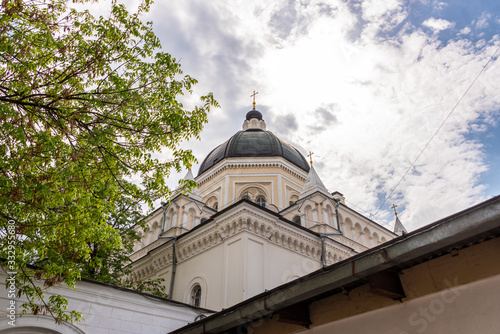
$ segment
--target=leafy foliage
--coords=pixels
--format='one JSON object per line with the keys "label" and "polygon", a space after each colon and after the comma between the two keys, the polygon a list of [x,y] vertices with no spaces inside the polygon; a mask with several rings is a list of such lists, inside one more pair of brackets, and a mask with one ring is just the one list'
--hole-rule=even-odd
{"label": "leafy foliage", "polygon": [[[182,73],[180,66],[172,56],[160,51],[160,42],[152,31],[152,23],[142,23],[139,16],[150,9],[151,1],[145,0],[132,15],[124,6],[113,0],[108,17],[95,17],[87,10],[77,11],[65,0],[2,0],[0,7],[0,156],[0,230],[3,245],[7,245],[9,221],[16,225],[15,252],[15,267],[18,290],[30,300],[25,306],[26,311],[49,313],[58,321],[79,320],[76,312],[65,312],[66,304],[60,296],[44,299],[43,290],[61,282],[71,287],[83,276],[113,283],[118,281],[123,273],[120,268],[127,259],[123,252],[129,250],[134,237],[128,228],[140,218],[139,202],[151,205],[155,199],[170,195],[165,179],[172,169],[179,170],[194,159],[190,151],[179,148],[179,143],[185,139],[198,136],[207,120],[207,112],[218,104],[210,94],[201,97],[202,105],[186,110],[178,97],[190,92],[196,80]],[[167,149],[173,158],[165,161],[156,158],[154,153]],[[2,247],[1,257],[7,258],[7,249]],[[34,280],[43,280],[44,287],[36,285]]]}

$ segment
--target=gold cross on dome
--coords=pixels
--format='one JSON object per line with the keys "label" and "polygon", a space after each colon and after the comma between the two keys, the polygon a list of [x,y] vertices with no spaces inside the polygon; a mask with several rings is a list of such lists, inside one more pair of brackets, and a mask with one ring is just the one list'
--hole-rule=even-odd
{"label": "gold cross on dome", "polygon": [[310,162],[311,168],[313,164],[312,155],[315,153],[310,151],[308,155],[306,155],[310,158]]}
{"label": "gold cross on dome", "polygon": [[390,208],[393,208],[395,213],[397,219],[397,213],[396,209],[397,205],[393,204],[394,205]]}
{"label": "gold cross on dome", "polygon": [[188,169],[191,169],[194,162],[195,162],[194,157],[190,157],[189,159],[188,157],[187,165]]}
{"label": "gold cross on dome", "polygon": [[255,100],[255,96],[259,93],[254,91],[252,92],[254,93],[249,96],[252,97],[253,97],[253,109],[255,109],[256,104]]}

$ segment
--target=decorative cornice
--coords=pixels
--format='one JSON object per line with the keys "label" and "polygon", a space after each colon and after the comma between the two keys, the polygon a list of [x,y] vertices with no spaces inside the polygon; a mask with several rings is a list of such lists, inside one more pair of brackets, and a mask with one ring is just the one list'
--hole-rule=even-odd
{"label": "decorative cornice", "polygon": [[339,212],[343,217],[344,223],[346,218],[350,218],[353,223],[358,222],[359,224],[363,224],[364,227],[368,227],[373,230],[374,229],[380,233],[391,239],[397,237],[397,235],[385,227],[378,223],[364,216],[353,209],[344,204],[340,203],[339,208]]}
{"label": "decorative cornice", "polygon": [[[176,246],[177,260],[179,264],[201,253],[219,245],[226,239],[238,234],[246,232],[267,240],[271,243],[307,257],[321,261],[321,240],[313,235],[308,235],[288,224],[276,219],[271,219],[247,208],[244,208],[200,229],[195,233],[179,240]],[[133,271],[132,278],[138,279],[149,278],[172,263],[172,241],[168,245],[159,246],[130,265]],[[356,254],[347,246],[344,248],[339,244],[327,239],[325,250],[327,265]]]}
{"label": "decorative cornice", "polygon": [[279,161],[282,159],[275,159],[267,161],[248,161],[250,160],[242,161],[235,161],[231,159],[227,159],[217,166],[211,171],[200,177],[196,180],[199,186],[201,186],[221,173],[227,170],[232,169],[248,169],[253,168],[257,169],[272,168],[279,168],[284,171],[304,182],[305,182],[307,175],[303,173],[298,172],[298,169],[292,167],[284,161]]}
{"label": "decorative cornice", "polygon": [[158,239],[139,250],[135,252],[130,255],[129,256],[132,262],[136,261],[141,258],[147,255],[149,252],[158,247],[164,243],[168,242],[167,241],[166,239]]}

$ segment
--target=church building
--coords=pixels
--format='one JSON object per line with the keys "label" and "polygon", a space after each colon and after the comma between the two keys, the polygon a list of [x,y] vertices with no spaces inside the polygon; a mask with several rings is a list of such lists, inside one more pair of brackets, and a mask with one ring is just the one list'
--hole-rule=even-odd
{"label": "church building", "polygon": [[[254,108],[246,114],[242,129],[211,151],[203,161],[195,178],[190,169],[184,179],[196,182],[197,186],[189,193],[176,192],[168,203],[164,203],[146,218],[146,230],[138,226],[134,227],[141,238],[131,255],[131,279],[164,278],[169,299],[89,280],[78,281],[74,290],[61,286],[53,287],[47,295],[59,294],[68,300],[68,309],[80,311],[85,320],[74,324],[57,324],[48,314],[26,314],[20,317],[20,308],[11,310],[6,286],[0,286],[0,333],[101,334],[127,333],[134,334],[167,333],[184,334],[207,333],[284,333],[306,332],[316,334],[337,332],[378,333],[452,332],[456,333],[493,332],[500,327],[499,311],[500,257],[500,196],[408,233],[396,214],[394,233],[348,207],[342,193],[328,191],[313,166],[299,151],[267,130],[263,115]],[[22,296],[15,302],[20,306],[26,299]],[[0,279],[6,280],[6,271],[0,271]],[[17,319],[14,328],[9,317]]]}
{"label": "church building", "polygon": [[[268,131],[262,113],[256,110],[254,101],[254,108],[247,113],[241,130],[211,151],[203,161],[195,178],[190,169],[184,179],[196,181],[197,187],[189,194],[179,193],[147,217],[147,230],[137,227],[141,241],[136,243],[131,259],[132,279],[147,279],[164,278],[167,290],[172,300],[212,310],[222,310],[258,294],[345,259],[397,237],[395,233],[365,217],[346,205],[343,195],[339,192],[329,192],[314,169],[311,153],[310,162],[295,148]],[[397,232],[403,233],[402,224]]]}

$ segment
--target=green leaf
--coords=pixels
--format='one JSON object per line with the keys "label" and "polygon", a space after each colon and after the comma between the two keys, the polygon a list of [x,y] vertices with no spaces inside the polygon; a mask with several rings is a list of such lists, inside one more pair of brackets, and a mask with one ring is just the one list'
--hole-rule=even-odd
{"label": "green leaf", "polygon": [[[120,285],[128,273],[126,265],[136,236],[130,226],[143,224],[142,204],[151,205],[156,199],[169,197],[171,193],[165,181],[172,169],[178,170],[194,161],[191,152],[179,148],[179,142],[193,137],[198,138],[211,108],[218,106],[211,93],[201,97],[201,105],[185,109],[178,97],[190,92],[197,81],[187,75],[183,76],[180,64],[169,54],[161,51],[159,40],[153,33],[151,24],[141,22],[140,15],[148,11],[152,2],[148,0],[142,2],[135,13],[129,13],[124,5],[111,2],[110,15],[95,18],[87,10],[77,11],[66,0],[50,0],[43,2],[7,0],[0,3],[0,169],[0,237],[3,245],[8,245],[11,239],[18,251],[15,255],[18,288],[28,301],[23,307],[23,312],[51,314],[57,322],[81,320],[77,312],[66,310],[67,302],[58,295],[46,299],[44,293],[59,283],[72,288],[83,277]],[[134,288],[162,294],[161,282],[134,282]],[[165,149],[171,152],[172,160],[162,161],[153,154]],[[8,258],[8,247],[1,247],[0,258]],[[132,182],[132,177],[140,178],[141,182]]]}

